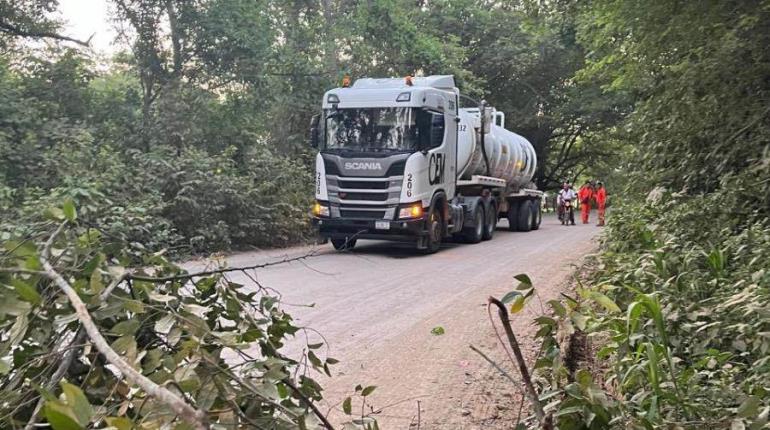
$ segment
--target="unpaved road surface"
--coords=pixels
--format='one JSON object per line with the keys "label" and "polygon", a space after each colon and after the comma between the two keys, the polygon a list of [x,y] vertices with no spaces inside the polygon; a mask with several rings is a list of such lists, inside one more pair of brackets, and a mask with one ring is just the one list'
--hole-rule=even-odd
{"label": "unpaved road surface", "polygon": [[[500,297],[516,287],[515,274],[526,273],[531,277],[543,302],[559,296],[581,258],[596,249],[595,237],[602,231],[592,224],[562,227],[552,215],[544,218],[541,230],[526,233],[508,232],[503,219],[493,240],[476,244],[446,244],[437,254],[422,256],[407,246],[387,242],[361,241],[353,252],[337,253],[327,244],[316,249],[318,254],[306,260],[269,267],[258,272],[259,283],[280,291],[285,308],[301,326],[310,327],[323,335],[328,343],[330,356],[341,361],[332,368],[333,377],[315,375],[326,391],[321,407],[337,425],[344,420],[340,403],[358,384],[378,386],[369,398],[382,429],[416,429],[419,419],[421,429],[468,429],[513,428],[520,395],[517,388],[504,380],[467,346],[474,344],[496,361],[506,363],[505,354],[498,342],[487,316],[486,301],[488,296]],[[532,319],[542,313],[540,304],[534,299],[513,321],[515,331],[528,357],[535,355]],[[310,246],[282,250],[242,253],[226,257],[229,266],[242,266],[308,253]],[[303,334],[296,343],[287,347],[287,353],[296,353],[305,341]],[[439,326],[444,328],[444,335],[433,335],[430,330]],[[354,401],[352,409],[360,414],[360,402]],[[313,308],[290,305],[315,303]],[[318,335],[310,333],[312,343],[319,339]],[[510,364],[506,364],[512,375],[517,373]]]}

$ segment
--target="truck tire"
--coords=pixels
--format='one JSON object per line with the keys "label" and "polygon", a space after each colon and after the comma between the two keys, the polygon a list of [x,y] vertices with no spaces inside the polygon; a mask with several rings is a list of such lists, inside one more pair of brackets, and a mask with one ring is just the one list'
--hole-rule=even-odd
{"label": "truck tire", "polygon": [[444,230],[443,220],[441,215],[441,211],[434,206],[432,206],[427,217],[426,225],[428,233],[426,240],[426,247],[423,249],[418,249],[425,254],[431,254],[437,252],[440,248]]}
{"label": "truck tire", "polygon": [[527,232],[532,229],[533,221],[533,213],[532,204],[530,200],[526,200],[521,203],[518,212],[518,230],[522,232]]}
{"label": "truck tire", "polygon": [[539,200],[532,200],[532,204],[533,214],[531,230],[538,230],[540,226],[542,219],[542,213],[540,204]]}
{"label": "truck tire", "polygon": [[339,251],[352,249],[356,246],[357,239],[331,239],[332,244],[335,250]]}
{"label": "truck tire", "polygon": [[485,212],[484,226],[483,230],[482,239],[485,240],[490,240],[493,238],[497,223],[497,210],[495,204],[492,202],[486,207]]}
{"label": "truck tire", "polygon": [[518,231],[518,217],[519,203],[514,201],[510,201],[509,204],[507,215],[509,226],[509,231],[513,232]]}
{"label": "truck tire", "polygon": [[483,208],[481,204],[478,204],[474,210],[472,217],[474,221],[475,225],[466,229],[464,229],[463,233],[465,240],[469,243],[479,243],[483,239],[484,223],[484,212]]}

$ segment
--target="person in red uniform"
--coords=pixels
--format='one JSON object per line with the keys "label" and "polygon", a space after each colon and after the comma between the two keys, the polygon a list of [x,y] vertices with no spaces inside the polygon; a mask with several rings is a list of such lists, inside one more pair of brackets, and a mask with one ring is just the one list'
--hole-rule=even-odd
{"label": "person in red uniform", "polygon": [[591,185],[590,181],[586,181],[584,185],[579,189],[578,194],[578,198],[581,204],[581,217],[583,224],[588,224],[591,206],[591,201],[594,197],[594,191]]}
{"label": "person in red uniform", "polygon": [[598,222],[597,226],[605,226],[605,210],[606,200],[607,196],[606,191],[602,182],[598,182],[597,187],[598,185],[595,195],[598,211]]}

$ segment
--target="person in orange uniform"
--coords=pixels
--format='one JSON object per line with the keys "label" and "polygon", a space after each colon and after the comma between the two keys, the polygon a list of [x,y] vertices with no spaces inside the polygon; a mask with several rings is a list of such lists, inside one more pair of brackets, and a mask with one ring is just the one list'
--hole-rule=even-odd
{"label": "person in orange uniform", "polygon": [[591,201],[594,197],[594,191],[591,185],[590,181],[586,181],[584,185],[579,189],[578,194],[578,198],[581,204],[581,218],[583,224],[588,224],[591,206]]}
{"label": "person in orange uniform", "polygon": [[606,191],[602,182],[598,182],[597,187],[598,187],[595,193],[595,198],[597,203],[598,211],[598,222],[597,226],[605,226],[605,210],[606,200],[607,196]]}

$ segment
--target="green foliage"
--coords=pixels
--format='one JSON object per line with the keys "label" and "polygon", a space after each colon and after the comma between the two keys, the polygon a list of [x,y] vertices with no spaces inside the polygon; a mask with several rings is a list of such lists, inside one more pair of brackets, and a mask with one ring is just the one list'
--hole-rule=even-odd
{"label": "green foliage", "polygon": [[[53,267],[78,291],[97,327],[120,356],[154,382],[183,394],[193,407],[207,412],[212,425],[228,427],[270,426],[274,428],[317,428],[319,424],[306,402],[322,399],[322,388],[312,379],[309,370],[329,372],[329,366],[338,361],[312,351],[301,357],[287,358],[281,351],[287,340],[300,330],[280,306],[280,299],[255,285],[249,287],[232,281],[225,273],[187,278],[185,272],[157,254],[142,254],[142,269],[125,268],[122,263],[136,257],[125,254],[122,244],[81,223],[80,217],[52,242]],[[105,358],[86,340],[86,346],[72,343],[81,327],[72,307],[60,289],[40,273],[40,251],[51,232],[51,221],[41,223],[39,229],[23,240],[3,240],[0,255],[0,324],[3,334],[0,346],[3,380],[0,386],[0,428],[19,428],[27,423],[41,394],[45,399],[42,415],[53,429],[77,429],[106,426],[159,428],[181,422],[165,405],[148,395],[105,364]],[[74,357],[60,385],[49,386],[53,374],[73,347]],[[70,201],[57,215],[62,219],[74,218],[75,206]],[[133,275],[108,293],[105,288],[128,270]],[[374,387],[368,387],[361,395],[370,395]]]}

